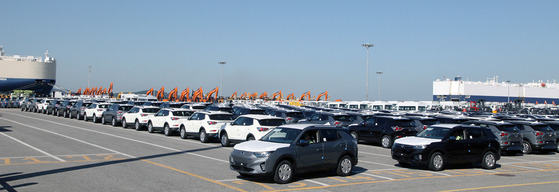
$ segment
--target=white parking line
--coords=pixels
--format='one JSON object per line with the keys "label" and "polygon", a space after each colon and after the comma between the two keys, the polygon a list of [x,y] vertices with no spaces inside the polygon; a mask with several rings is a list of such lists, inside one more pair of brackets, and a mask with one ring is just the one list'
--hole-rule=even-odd
{"label": "white parking line", "polygon": [[[65,124],[52,121],[48,120],[44,120],[42,119],[24,116],[21,117],[24,117],[49,122],[51,123],[69,127],[86,131],[92,132],[122,139],[136,142],[161,148],[177,152],[183,151],[181,150],[172,148],[147,142],[129,138],[115,135],[103,132],[87,129],[75,126]],[[195,153],[189,152],[185,154],[188,154],[213,160],[225,163],[229,163],[228,160],[224,160],[211,157]],[[22,115],[12,114],[13,115],[21,116]]]}
{"label": "white parking line", "polygon": [[529,162],[529,160],[526,160],[518,158],[507,157],[501,156],[501,159],[513,160],[518,161],[525,162]]}
{"label": "white parking line", "polygon": [[8,135],[4,133],[0,132],[0,134],[5,136],[9,138],[26,146],[50,157],[62,162],[64,162],[66,161],[62,159],[51,154],[33,146],[15,138]]}
{"label": "white parking line", "polygon": [[373,155],[378,156],[392,158],[392,156],[388,155],[377,154],[368,152],[359,151],[360,155],[361,153],[364,154]]}
{"label": "white parking line", "polygon": [[329,186],[329,184],[327,184],[320,182],[308,179],[302,178],[299,179],[303,179],[305,181],[316,184],[323,186]]}
{"label": "white parking line", "polygon": [[[56,155],[59,156],[64,156],[62,157],[69,156],[82,156],[86,155],[84,156],[99,155],[108,155],[119,154],[117,153],[100,153],[98,154],[77,154],[61,155]],[[0,157],[0,159],[10,159],[25,158],[36,157],[34,158],[43,157],[51,157],[49,156],[23,156],[19,157]]]}
{"label": "white parking line", "polygon": [[392,178],[386,177],[372,174],[368,173],[359,173],[361,174],[374,177],[385,179],[390,180],[395,180]]}
{"label": "white parking line", "polygon": [[536,168],[532,167],[522,166],[511,164],[507,165],[510,166],[518,167],[526,169],[539,170],[543,170],[540,168]]}

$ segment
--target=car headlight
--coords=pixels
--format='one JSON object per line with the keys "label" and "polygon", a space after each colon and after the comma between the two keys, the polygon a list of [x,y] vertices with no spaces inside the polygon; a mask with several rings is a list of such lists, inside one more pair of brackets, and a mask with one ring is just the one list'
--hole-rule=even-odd
{"label": "car headlight", "polygon": [[268,152],[253,152],[254,156],[258,158],[262,158],[267,157],[273,152],[270,151]]}
{"label": "car headlight", "polygon": [[416,149],[425,149],[426,147],[426,145],[414,145],[413,148]]}

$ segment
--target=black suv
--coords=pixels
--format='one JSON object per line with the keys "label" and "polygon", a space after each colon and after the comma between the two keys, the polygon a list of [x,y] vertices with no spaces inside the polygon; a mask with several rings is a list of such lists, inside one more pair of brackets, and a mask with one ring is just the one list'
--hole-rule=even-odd
{"label": "black suv", "polygon": [[506,122],[498,121],[469,121],[462,124],[467,125],[471,125],[483,127],[490,129],[495,135],[500,144],[502,153],[507,153],[511,154],[522,153],[522,144],[523,138],[521,133],[519,129],[513,124]]}
{"label": "black suv", "polygon": [[476,126],[470,126],[455,124],[439,124],[430,126],[415,137],[407,137],[396,140],[391,150],[392,158],[399,162],[400,166],[406,167],[415,164],[428,165],[429,169],[436,171],[443,170],[447,164],[458,164],[481,163],[482,168],[489,169],[495,169],[496,163],[500,158],[500,145],[495,136],[489,129]]}
{"label": "black suv", "polygon": [[232,109],[233,118],[235,118],[235,119],[241,115],[250,114],[260,114],[265,115],[266,113],[267,112],[263,109],[262,109],[255,107],[234,106],[233,106]]}
{"label": "black suv", "polygon": [[295,174],[299,173],[323,171],[336,170],[337,174],[343,176],[350,175],[354,167],[358,161],[358,145],[355,139],[351,137],[345,129],[331,126],[298,124],[281,125],[269,132],[259,140],[248,141],[235,145],[229,159],[230,169],[238,172],[242,176],[259,175],[272,176],[275,182],[280,183],[286,183],[291,181]]}
{"label": "black suv", "polygon": [[105,123],[110,122],[112,126],[118,126],[122,121],[122,115],[126,112],[130,110],[135,105],[127,104],[114,104],[105,111],[103,111],[102,116],[102,124],[107,124]]}
{"label": "black suv", "polygon": [[359,124],[350,126],[348,128],[351,135],[358,140],[364,140],[369,142],[380,143],[382,147],[387,148],[391,147],[395,139],[408,136],[414,136],[418,133],[417,128],[414,121],[410,119],[404,117],[392,116],[373,116]]}
{"label": "black suv", "polygon": [[304,119],[304,116],[302,112],[294,110],[286,109],[271,109],[269,110],[268,111],[269,115],[273,115],[272,116],[284,118],[287,124],[297,123],[298,122],[302,119]]}
{"label": "black suv", "polygon": [[70,108],[69,113],[69,118],[71,119],[75,117],[77,118],[75,119],[82,120],[84,117],[84,110],[92,104],[94,102],[79,100]]}

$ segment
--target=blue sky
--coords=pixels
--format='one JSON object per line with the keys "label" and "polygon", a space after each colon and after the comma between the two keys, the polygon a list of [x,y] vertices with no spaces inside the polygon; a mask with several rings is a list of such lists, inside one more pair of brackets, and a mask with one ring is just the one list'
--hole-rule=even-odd
{"label": "blue sky", "polygon": [[195,89],[202,87],[207,92],[220,85],[220,67],[217,61],[227,61],[223,68],[223,95],[246,92],[271,93],[281,90],[284,94],[294,93],[298,96],[308,90],[314,96],[327,90],[332,100],[366,100],[366,49],[360,45],[368,42],[375,45],[370,51],[369,100],[378,100],[378,71],[383,71],[381,78],[381,96],[383,100],[432,100],[432,80],[460,76],[465,79],[481,81],[494,76],[517,83],[557,79],[559,55],[559,1],[516,1],[320,1],[149,1],[137,0],[63,1],[59,0],[39,1],[0,1],[0,43],[8,54],[42,56],[47,48],[57,60],[57,85],[75,91],[88,85],[88,65],[92,66],[91,85],[107,87],[113,81],[115,91],[134,91],[165,87],[169,92],[173,87]]}

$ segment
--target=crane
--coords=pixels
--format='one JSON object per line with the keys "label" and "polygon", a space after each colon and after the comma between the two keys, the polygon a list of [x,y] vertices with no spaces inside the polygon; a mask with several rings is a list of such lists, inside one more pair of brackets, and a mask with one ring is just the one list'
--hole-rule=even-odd
{"label": "crane", "polygon": [[324,101],[327,101],[328,99],[328,93],[329,92],[325,91],[324,92],[319,94],[317,97],[316,101],[320,101],[320,99],[323,95],[324,97]]}
{"label": "crane", "polygon": [[306,96],[307,97],[307,101],[308,99],[309,101],[311,96],[310,91],[307,92],[302,94],[299,100],[300,101],[302,101],[305,97]]}
{"label": "crane", "polygon": [[158,101],[162,101],[164,97],[164,86],[158,91],[156,96]]}
{"label": "crane", "polygon": [[237,92],[236,91],[231,95],[230,99],[235,100],[233,99],[237,99]]}
{"label": "crane", "polygon": [[153,95],[154,93],[154,88],[152,87],[151,89],[146,92],[146,96],[151,95],[149,94]]}
{"label": "crane", "polygon": [[188,86],[186,89],[181,92],[181,95],[178,100],[182,102],[187,101],[191,100],[190,99],[189,97],[190,91]]}
{"label": "crane", "polygon": [[267,92],[262,93],[259,97],[259,99],[269,100],[268,99]]}
{"label": "crane", "polygon": [[294,93],[291,93],[291,94],[287,96],[286,100],[294,100],[295,98]]}

